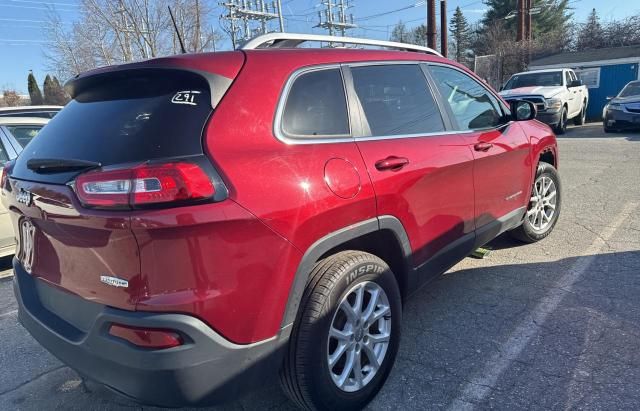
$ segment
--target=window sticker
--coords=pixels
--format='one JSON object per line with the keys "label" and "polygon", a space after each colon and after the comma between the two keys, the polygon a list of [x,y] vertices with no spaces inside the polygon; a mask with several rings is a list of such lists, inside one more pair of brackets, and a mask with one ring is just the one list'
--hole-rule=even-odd
{"label": "window sticker", "polygon": [[190,91],[186,91],[180,91],[175,94],[171,100],[172,103],[177,104],[197,105],[196,96],[202,93],[199,91],[192,90]]}

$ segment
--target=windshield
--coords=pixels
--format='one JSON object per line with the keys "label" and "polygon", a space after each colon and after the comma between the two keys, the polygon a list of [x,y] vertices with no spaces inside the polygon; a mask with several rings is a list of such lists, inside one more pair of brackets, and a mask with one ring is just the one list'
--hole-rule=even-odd
{"label": "windshield", "polygon": [[636,96],[640,95],[640,83],[630,83],[625,86],[621,92],[620,91],[619,97],[627,97]]}
{"label": "windshield", "polygon": [[511,77],[505,86],[504,90],[514,89],[523,87],[544,86],[562,86],[562,71],[555,72],[546,72],[523,74],[515,75]]}

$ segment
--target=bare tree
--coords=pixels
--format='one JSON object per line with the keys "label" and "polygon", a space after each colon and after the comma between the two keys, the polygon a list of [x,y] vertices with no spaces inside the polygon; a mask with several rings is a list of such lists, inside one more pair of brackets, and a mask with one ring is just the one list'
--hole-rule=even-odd
{"label": "bare tree", "polygon": [[20,97],[15,90],[5,89],[3,92],[2,100],[5,106],[10,107],[20,106],[21,99]]}
{"label": "bare tree", "polygon": [[80,20],[67,30],[53,8],[48,12],[48,23],[45,28],[46,34],[51,41],[51,45],[45,53],[51,70],[61,78],[66,79],[80,72],[100,66],[110,65],[179,53],[180,49],[174,28],[170,20],[168,9],[169,5],[175,14],[179,33],[184,40],[187,52],[200,52],[214,50],[216,41],[220,38],[210,26],[205,26],[205,22],[211,21],[212,8],[202,0],[80,0]]}

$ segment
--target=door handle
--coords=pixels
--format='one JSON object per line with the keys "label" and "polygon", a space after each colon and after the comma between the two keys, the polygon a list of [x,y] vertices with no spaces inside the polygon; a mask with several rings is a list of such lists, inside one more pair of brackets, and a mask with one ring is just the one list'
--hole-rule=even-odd
{"label": "door handle", "polygon": [[397,171],[401,169],[409,163],[409,159],[402,157],[390,156],[382,160],[378,160],[375,164],[376,169],[382,171],[389,170],[393,171]]}
{"label": "door handle", "polygon": [[478,151],[486,152],[487,151],[493,147],[493,143],[481,142],[476,144],[475,143],[474,148],[477,152]]}

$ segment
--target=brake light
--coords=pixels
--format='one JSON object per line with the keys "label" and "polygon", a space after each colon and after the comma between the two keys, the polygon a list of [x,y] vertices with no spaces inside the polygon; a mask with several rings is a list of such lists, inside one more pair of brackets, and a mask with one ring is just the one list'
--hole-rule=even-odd
{"label": "brake light", "polygon": [[144,164],[133,168],[103,171],[91,171],[77,177],[75,181],[75,190],[80,200],[85,206],[105,208],[116,207],[130,207],[142,205],[211,198],[216,193],[213,184],[209,176],[196,164],[182,162],[153,165]]}
{"label": "brake light", "polygon": [[123,339],[139,347],[154,349],[163,349],[170,348],[182,345],[183,341],[180,335],[176,332],[170,330],[143,328],[117,324],[112,324],[109,329],[109,334],[116,337]]}

